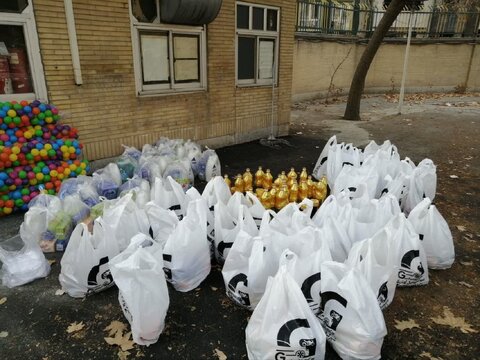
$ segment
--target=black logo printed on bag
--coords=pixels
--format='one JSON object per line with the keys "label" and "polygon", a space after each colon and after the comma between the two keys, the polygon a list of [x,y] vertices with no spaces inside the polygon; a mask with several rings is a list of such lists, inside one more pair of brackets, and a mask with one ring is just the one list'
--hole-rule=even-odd
{"label": "black logo printed on bag", "polygon": [[236,275],[229,281],[227,289],[227,295],[235,302],[239,305],[243,306],[248,308],[250,305],[250,301],[248,293],[243,292],[237,289],[238,284],[241,283],[246,287],[248,286],[248,279],[246,274],[240,273]]}
{"label": "black logo printed on bag", "polygon": [[310,276],[306,279],[304,281],[301,286],[301,290],[307,301],[312,311],[316,314],[320,311],[320,304],[314,300],[311,292],[313,285],[321,280],[321,274],[320,272]]}
{"label": "black logo printed on bag", "polygon": [[321,293],[321,313],[319,316],[327,338],[329,340],[334,341],[336,340],[335,333],[336,330],[343,317],[340,313],[333,309],[331,309],[327,315],[325,311],[326,304],[330,301],[336,301],[345,308],[347,307],[347,300],[340,295],[332,291],[328,291]]}
{"label": "black logo printed on bag", "polygon": [[99,264],[94,266],[90,271],[87,278],[87,284],[89,288],[87,294],[95,293],[106,289],[110,287],[114,284],[112,275],[111,275],[108,262],[109,262],[108,256],[100,259]]}
{"label": "black logo printed on bag", "polygon": [[307,319],[294,319],[285,323],[279,330],[277,337],[277,345],[278,347],[276,351],[275,360],[298,359],[312,360],[314,358],[316,350],[316,340],[314,337],[310,338],[302,338],[298,340],[298,346],[292,339],[292,333],[299,328],[304,328],[311,329]]}
{"label": "black logo printed on bag", "polygon": [[423,281],[425,271],[422,264],[420,260],[420,250],[410,250],[403,255],[401,262],[401,266],[398,273],[399,281],[398,279],[399,284],[406,285],[418,284]]}
{"label": "black logo printed on bag", "polygon": [[225,257],[224,253],[226,249],[230,249],[233,245],[233,242],[226,242],[222,241],[218,244],[217,249],[221,259],[225,259]]}
{"label": "black logo printed on bag", "polygon": [[381,286],[378,293],[377,298],[379,304],[382,309],[387,305],[388,295],[388,291],[387,282],[386,282],[381,285]]}
{"label": "black logo printed on bag", "polygon": [[[164,266],[163,269],[164,272],[166,277],[166,280],[170,282],[172,281],[172,272],[170,268]],[[171,262],[172,260],[172,255],[168,254],[163,254],[163,260],[166,262]]]}

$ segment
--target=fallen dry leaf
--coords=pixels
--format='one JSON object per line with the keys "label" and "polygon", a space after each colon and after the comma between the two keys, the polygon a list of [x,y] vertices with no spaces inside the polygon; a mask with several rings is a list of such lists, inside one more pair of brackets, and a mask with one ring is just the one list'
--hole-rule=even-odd
{"label": "fallen dry leaf", "polygon": [[457,225],[456,227],[459,231],[463,232],[467,229],[465,227],[461,225]]}
{"label": "fallen dry leaf", "polygon": [[120,347],[122,351],[126,351],[134,348],[134,344],[133,340],[129,339],[131,338],[131,332],[129,332],[124,335],[123,336],[122,332],[118,331],[115,335],[114,337],[105,337],[104,340],[110,345],[115,345],[120,346]]}
{"label": "fallen dry leaf", "polygon": [[67,329],[67,333],[73,333],[82,330],[84,327],[86,325],[82,323],[84,322],[78,322],[80,323],[75,322],[71,324],[70,324]]}
{"label": "fallen dry leaf", "polygon": [[218,289],[218,288],[211,286],[211,290],[213,291],[217,291]]}
{"label": "fallen dry leaf", "polygon": [[458,179],[458,176],[456,175],[450,175],[449,177],[453,179]]}
{"label": "fallen dry leaf", "polygon": [[220,360],[226,360],[227,358],[227,357],[224,352],[216,348],[215,349],[215,354],[218,358]]}
{"label": "fallen dry leaf", "polygon": [[463,317],[455,317],[449,308],[445,306],[444,311],[443,317],[431,318],[433,322],[440,325],[444,325],[449,326],[454,328],[458,328],[464,333],[475,333],[479,332],[473,329],[471,325],[467,323]]}
{"label": "fallen dry leaf", "polygon": [[58,289],[57,291],[56,289],[55,296],[61,296],[65,294],[65,291],[62,289]]}
{"label": "fallen dry leaf", "polygon": [[468,288],[472,288],[474,286],[466,282],[462,281],[460,281],[459,284],[464,286]]}
{"label": "fallen dry leaf", "polygon": [[4,338],[8,336],[8,332],[7,331],[3,331],[1,332],[0,333],[0,338]]}
{"label": "fallen dry leaf", "polygon": [[441,360],[443,359],[439,357],[435,357],[433,356],[428,352],[423,352],[419,355],[422,357],[426,357],[431,360]]}
{"label": "fallen dry leaf", "polygon": [[48,260],[47,260],[50,266],[51,265],[52,265],[56,263],[56,260],[52,259]]}
{"label": "fallen dry leaf", "polygon": [[123,333],[123,331],[127,329],[126,324],[116,320],[112,321],[104,330],[109,332],[108,335],[110,336],[114,336],[117,332]]}
{"label": "fallen dry leaf", "polygon": [[0,299],[0,305],[4,304],[7,300],[7,297],[4,297]]}
{"label": "fallen dry leaf", "polygon": [[395,320],[396,324],[393,326],[397,329],[401,331],[408,329],[411,329],[417,327],[417,328],[421,327],[415,322],[417,321],[410,319],[408,320],[403,320],[401,321]]}
{"label": "fallen dry leaf", "polygon": [[122,360],[127,360],[129,355],[131,354],[130,352],[126,351],[119,350],[119,352],[117,354],[119,359]]}
{"label": "fallen dry leaf", "polygon": [[472,261],[466,262],[468,261],[460,261],[460,264],[464,266],[472,266],[473,264],[473,262]]}

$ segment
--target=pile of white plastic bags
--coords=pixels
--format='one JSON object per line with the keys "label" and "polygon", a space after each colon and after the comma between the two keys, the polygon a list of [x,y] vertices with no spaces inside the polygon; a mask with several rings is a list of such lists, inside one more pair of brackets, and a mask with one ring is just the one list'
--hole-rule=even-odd
{"label": "pile of white plastic bags", "polygon": [[[116,284],[119,290],[119,302],[130,325],[135,343],[146,345],[156,342],[164,328],[169,305],[168,282],[178,291],[185,292],[197,288],[210,272],[212,258],[221,265],[227,295],[235,304],[253,311],[246,329],[246,345],[249,359],[324,359],[327,340],[342,359],[379,359],[383,340],[387,332],[382,312],[393,301],[397,286],[419,286],[428,284],[428,269],[448,269],[454,261],[453,239],[447,223],[432,202],[436,188],[436,168],[428,158],[416,165],[408,158],[401,160],[397,148],[388,141],[381,145],[371,142],[363,151],[350,144],[339,144],[333,136],[322,151],[314,171],[316,178],[326,176],[331,194],[314,214],[313,202],[307,199],[298,204],[291,203],[278,212],[266,210],[253,194],[232,193],[221,176],[211,177],[201,195],[193,186],[187,190],[171,177],[155,177],[143,188],[133,186],[116,199],[104,200],[103,212],[95,219],[91,228],[81,222],[75,227],[61,262],[60,284],[71,297],[82,297],[99,292]],[[48,206],[31,211],[48,218]]]}

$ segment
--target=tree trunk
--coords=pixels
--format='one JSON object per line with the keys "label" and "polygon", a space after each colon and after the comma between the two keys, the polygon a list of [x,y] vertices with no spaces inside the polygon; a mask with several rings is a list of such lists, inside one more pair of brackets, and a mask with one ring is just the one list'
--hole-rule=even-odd
{"label": "tree trunk", "polygon": [[376,53],[389,29],[399,14],[405,6],[408,0],[392,0],[386,10],[377,27],[373,33],[360,59],[355,71],[351,84],[346,108],[344,118],[348,120],[360,120],[360,103],[362,94],[364,89],[365,81],[369,68],[374,58]]}

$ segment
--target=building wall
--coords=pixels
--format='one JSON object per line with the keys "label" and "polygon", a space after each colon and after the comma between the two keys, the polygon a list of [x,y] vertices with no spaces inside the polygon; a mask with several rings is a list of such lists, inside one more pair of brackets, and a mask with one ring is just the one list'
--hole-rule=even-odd
{"label": "building wall", "polygon": [[[347,94],[358,61],[366,45],[362,44],[312,40],[298,37],[295,42],[292,99],[297,100],[326,94],[332,81],[332,93]],[[473,44],[411,44],[406,83],[406,91],[452,91],[457,86],[466,85],[471,90],[480,90],[480,51],[477,47],[471,62],[470,73],[468,71]],[[367,75],[365,87],[365,92],[374,92],[394,90],[399,91],[402,76],[405,47],[404,43],[384,43],[380,47]],[[341,65],[332,80],[332,75],[341,62]]]}
{"label": "building wall", "polygon": [[[218,18],[207,27],[207,60],[208,90],[186,94],[177,94],[148,97],[136,97],[128,0],[111,0],[104,2],[89,0],[73,0],[81,69],[84,83],[80,86],[75,86],[63,1],[53,0],[35,0],[34,5],[41,52],[47,85],[49,100],[62,110],[68,123],[78,127],[87,158],[98,159],[119,155],[122,151],[122,144],[140,147],[144,144],[153,142],[161,136],[192,139],[213,145],[223,145],[236,143],[268,135],[272,109],[272,87],[236,88],[235,83],[235,0],[224,0]],[[288,0],[254,0],[249,2],[281,7],[280,36],[279,85],[275,90],[275,111],[274,120],[278,122],[279,132],[284,135],[288,130],[290,108],[294,36],[295,2]]]}

